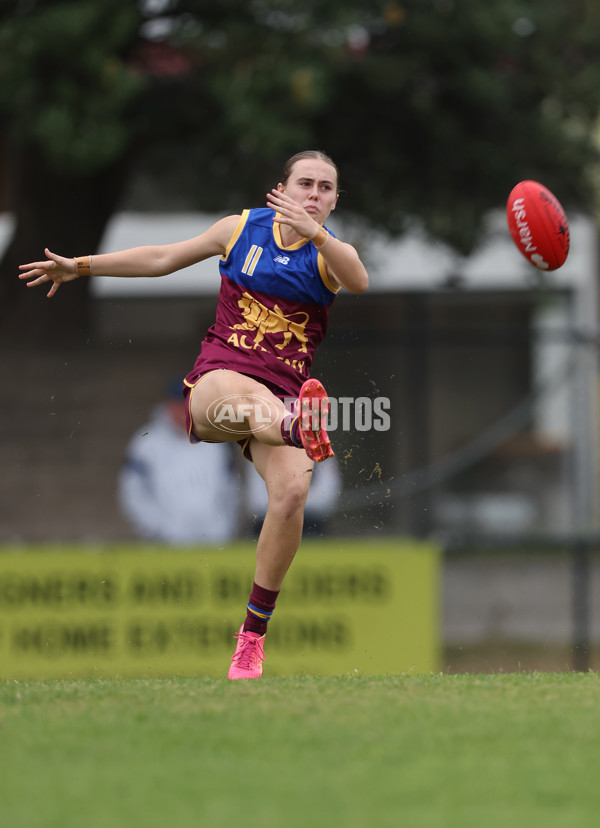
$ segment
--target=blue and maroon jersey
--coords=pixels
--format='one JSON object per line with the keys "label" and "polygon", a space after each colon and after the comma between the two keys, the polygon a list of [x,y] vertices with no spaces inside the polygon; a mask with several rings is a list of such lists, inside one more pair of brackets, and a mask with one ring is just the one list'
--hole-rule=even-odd
{"label": "blue and maroon jersey", "polygon": [[200,376],[217,368],[226,368],[250,375],[288,396],[297,396],[301,385],[309,376],[315,350],[325,336],[328,320],[328,309],[338,289],[328,278],[324,261],[313,243],[305,239],[287,247],[282,245],[279,224],[273,222],[274,214],[271,208],[244,210],[220,264],[221,284],[215,322],[208,331],[193,369],[184,380],[186,385],[193,386]]}

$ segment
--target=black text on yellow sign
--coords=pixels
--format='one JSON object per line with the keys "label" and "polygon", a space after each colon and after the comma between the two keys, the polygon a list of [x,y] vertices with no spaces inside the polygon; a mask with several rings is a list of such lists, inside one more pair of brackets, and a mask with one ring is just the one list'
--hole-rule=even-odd
{"label": "black text on yellow sign", "polygon": [[[0,555],[0,678],[43,678],[109,676],[225,675],[234,643],[233,635],[243,620],[253,573],[254,550],[250,544],[223,549],[190,551],[121,549],[105,552],[40,550]],[[439,553],[433,546],[397,543],[335,542],[304,544],[286,580],[268,632],[266,675],[429,672],[438,669]]]}

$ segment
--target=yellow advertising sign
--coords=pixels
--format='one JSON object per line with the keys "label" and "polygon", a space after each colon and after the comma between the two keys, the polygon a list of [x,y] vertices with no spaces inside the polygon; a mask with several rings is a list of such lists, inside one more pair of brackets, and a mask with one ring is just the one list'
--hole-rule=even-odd
{"label": "yellow advertising sign", "polygon": [[[254,569],[254,544],[246,543],[219,549],[176,550],[172,548],[116,547],[107,551],[39,549],[0,553],[0,679],[226,675],[235,644],[233,635],[243,621]],[[418,543],[335,540],[304,542],[285,581],[266,640],[265,676],[309,674],[371,674],[424,673],[438,670],[439,552],[435,547]]]}

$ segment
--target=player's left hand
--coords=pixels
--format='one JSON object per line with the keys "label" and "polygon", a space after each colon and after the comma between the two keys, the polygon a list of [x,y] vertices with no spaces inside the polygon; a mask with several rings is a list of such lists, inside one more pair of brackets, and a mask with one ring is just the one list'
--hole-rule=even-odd
{"label": "player's left hand", "polygon": [[46,295],[51,298],[55,294],[61,284],[78,278],[77,264],[74,258],[67,258],[54,253],[45,247],[45,254],[49,258],[45,261],[33,262],[19,266],[19,279],[27,280],[27,287],[33,287],[52,282],[50,289]]}
{"label": "player's left hand", "polygon": [[280,224],[290,225],[302,238],[312,239],[319,230],[319,224],[314,217],[309,214],[303,207],[284,192],[274,189],[267,196],[267,203],[276,213],[274,220]]}

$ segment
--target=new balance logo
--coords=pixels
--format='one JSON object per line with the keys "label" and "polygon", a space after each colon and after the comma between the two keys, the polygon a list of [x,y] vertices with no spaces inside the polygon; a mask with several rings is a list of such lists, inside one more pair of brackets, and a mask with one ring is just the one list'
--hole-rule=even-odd
{"label": "new balance logo", "polygon": [[284,265],[288,265],[290,260],[290,257],[279,254],[274,258],[274,262],[276,262],[280,263]]}

